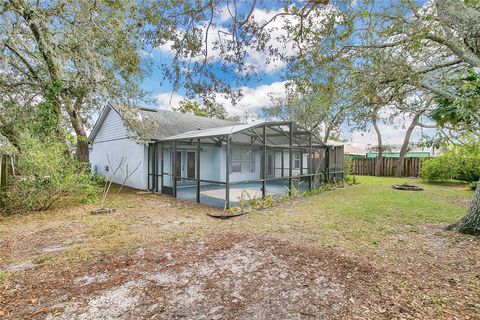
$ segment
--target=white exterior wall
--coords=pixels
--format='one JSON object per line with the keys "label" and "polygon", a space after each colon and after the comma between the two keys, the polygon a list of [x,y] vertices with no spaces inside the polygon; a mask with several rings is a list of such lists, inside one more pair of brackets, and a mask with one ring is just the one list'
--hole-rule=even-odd
{"label": "white exterior wall", "polygon": [[[213,146],[202,146],[200,154],[200,179],[214,181],[225,181],[226,173],[226,147],[222,146],[221,148]],[[230,182],[236,182],[240,181],[260,179],[262,151],[257,149],[255,152],[255,172],[234,172],[230,173]],[[180,147],[177,150],[182,152],[182,177],[186,177],[187,174],[186,169],[186,157],[187,151],[192,151],[196,152],[196,148],[188,149]],[[165,149],[164,160],[164,171],[170,173],[171,171],[171,165],[172,161],[170,155],[170,149]],[[166,176],[164,182],[166,186],[171,186],[171,177]]]}
{"label": "white exterior wall", "polygon": [[[148,164],[147,159],[147,146],[130,139],[128,131],[120,117],[115,111],[110,109],[91,146],[90,155],[91,170],[105,177],[110,178],[113,172],[118,166],[123,156],[125,159],[123,165],[117,172],[113,178],[113,183],[123,183],[127,169],[130,174],[138,165],[138,169],[128,179],[125,184],[126,186],[142,190],[147,189],[147,168]],[[111,167],[108,162],[107,155],[111,163]]]}
{"label": "white exterior wall", "polygon": [[[256,180],[261,179],[261,160],[263,151],[259,149],[260,150],[255,150],[255,172],[231,172],[229,178],[230,182],[234,182],[250,180]],[[225,181],[226,167],[226,148],[222,148],[221,157],[221,172],[222,181]],[[233,148],[236,146],[232,146]]]}
{"label": "white exterior wall", "polygon": [[[277,178],[282,176],[281,164],[282,158],[282,152],[275,152],[275,177]],[[288,149],[283,151],[284,161],[284,169],[283,176],[288,178],[289,174],[289,153]],[[304,153],[303,156],[303,175],[308,174],[310,173],[308,169],[308,154]],[[301,170],[297,168],[292,168],[292,176],[297,176],[301,174]]]}
{"label": "white exterior wall", "polygon": [[[222,158],[222,153],[225,154],[225,151],[222,152],[222,148],[211,146],[201,146],[202,149],[200,159],[200,178],[202,179],[216,181],[224,181],[225,177],[225,164],[221,162],[225,160],[224,155]],[[223,171],[223,175],[221,174]]]}

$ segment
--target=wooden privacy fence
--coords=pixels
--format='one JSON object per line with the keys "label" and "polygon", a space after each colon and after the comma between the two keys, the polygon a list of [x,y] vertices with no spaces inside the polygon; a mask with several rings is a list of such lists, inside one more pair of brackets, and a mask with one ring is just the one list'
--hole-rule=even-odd
{"label": "wooden privacy fence", "polygon": [[[377,158],[352,158],[352,174],[359,175],[366,175],[375,176],[375,169]],[[404,164],[403,177],[419,177],[421,169],[422,163],[426,158],[413,157],[409,158],[404,158]],[[396,171],[398,163],[398,158],[381,158],[382,164],[381,176],[395,176]]]}

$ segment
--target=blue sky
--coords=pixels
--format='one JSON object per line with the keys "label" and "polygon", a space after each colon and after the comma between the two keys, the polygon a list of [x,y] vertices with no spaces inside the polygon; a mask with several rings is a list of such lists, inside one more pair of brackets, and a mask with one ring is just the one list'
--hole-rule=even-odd
{"label": "blue sky", "polygon": [[[285,82],[284,67],[281,63],[273,64],[265,63],[266,56],[252,51],[246,61],[258,70],[258,76],[248,81],[243,82],[237,89],[242,89],[243,97],[236,106],[220,95],[216,96],[217,101],[223,104],[231,115],[241,115],[246,122],[258,119],[261,109],[270,106],[270,95],[281,97],[285,95],[284,86]],[[158,66],[154,66],[150,77],[144,80],[142,88],[150,92],[156,101],[155,107],[169,109],[176,107],[181,100],[185,99],[185,93],[181,88],[175,93],[170,83],[163,78]],[[376,136],[372,130],[351,132],[350,128],[345,125],[342,129],[341,137],[360,147],[376,144]],[[386,144],[398,144],[402,142],[405,130],[402,126],[407,119],[400,118],[392,124],[384,124],[380,125]],[[162,62],[168,62],[171,56],[171,49],[168,43],[162,46],[155,48],[148,53],[156,65]],[[275,10],[256,9],[253,16],[260,21],[265,21],[275,14]],[[291,22],[286,18],[276,19],[273,27],[278,29],[274,32],[282,32],[282,24]],[[225,10],[218,13],[218,21],[229,18]],[[420,130],[416,130],[413,135],[413,140],[420,138]],[[212,59],[220,53],[210,49],[210,54]],[[280,46],[280,44],[272,40],[271,45]],[[288,53],[289,47],[280,49]],[[243,3],[251,4],[247,0]],[[226,81],[230,81],[227,74]]]}

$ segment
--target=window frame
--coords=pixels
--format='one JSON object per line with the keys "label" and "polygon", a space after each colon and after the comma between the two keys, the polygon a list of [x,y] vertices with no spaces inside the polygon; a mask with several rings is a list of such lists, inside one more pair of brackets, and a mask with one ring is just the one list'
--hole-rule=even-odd
{"label": "window frame", "polygon": [[[293,165],[292,169],[301,169],[301,165],[302,157],[300,152],[294,152],[292,161]],[[298,160],[298,164],[297,166],[297,162]]]}
{"label": "window frame", "polygon": [[[230,150],[230,168],[229,173],[255,173],[256,167],[256,163],[255,148],[240,146],[236,146]],[[239,156],[238,159],[234,157]]]}

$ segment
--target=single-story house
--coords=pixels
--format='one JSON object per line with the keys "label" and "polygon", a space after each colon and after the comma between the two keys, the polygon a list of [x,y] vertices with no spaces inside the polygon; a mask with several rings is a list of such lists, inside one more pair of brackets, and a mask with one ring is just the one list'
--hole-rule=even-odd
{"label": "single-story house", "polygon": [[366,151],[360,148],[350,145],[345,145],[344,148],[344,153],[352,158],[365,158],[367,153]]}
{"label": "single-story house", "polygon": [[336,141],[330,140],[329,139],[328,144],[337,145],[343,145],[345,155],[350,157],[351,158],[365,158],[367,154],[367,151],[349,144],[344,144]]}
{"label": "single-story house", "polygon": [[[111,177],[117,167],[122,166],[113,177],[114,182],[121,184],[127,171],[131,175],[125,184],[133,188],[168,194],[184,199],[221,207],[228,207],[239,202],[240,198],[262,197],[268,194],[277,195],[291,192],[294,187],[301,190],[306,190],[326,181],[343,178],[343,146],[335,146],[327,145],[318,140],[310,133],[292,122],[258,122],[250,124],[242,124],[229,121],[196,116],[172,111],[143,108],[138,108],[133,116],[135,124],[122,115],[122,110],[111,105],[103,110],[90,135],[91,147],[90,159],[92,172]],[[144,141],[136,139],[141,129],[143,134]]]}

